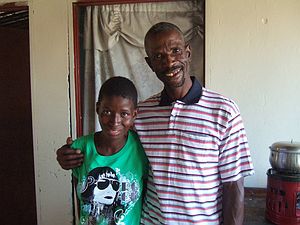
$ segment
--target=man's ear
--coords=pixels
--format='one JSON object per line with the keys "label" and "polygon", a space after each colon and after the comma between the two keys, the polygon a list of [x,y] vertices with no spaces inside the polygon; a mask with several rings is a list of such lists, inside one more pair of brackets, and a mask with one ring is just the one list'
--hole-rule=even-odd
{"label": "man's ear", "polygon": [[187,43],[186,48],[185,50],[188,58],[191,59],[192,53],[192,52],[191,48],[189,44],[188,45]]}
{"label": "man's ear", "polygon": [[152,71],[154,72],[152,68],[152,67],[151,61],[149,57],[145,57],[145,60],[150,68],[151,68]]}

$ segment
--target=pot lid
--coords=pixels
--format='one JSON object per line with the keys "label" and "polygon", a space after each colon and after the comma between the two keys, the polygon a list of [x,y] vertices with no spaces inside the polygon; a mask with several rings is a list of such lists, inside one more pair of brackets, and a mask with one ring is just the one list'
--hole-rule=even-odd
{"label": "pot lid", "polygon": [[291,142],[285,141],[279,141],[281,142],[276,142],[271,145],[270,148],[271,150],[280,151],[291,151],[300,152],[300,142],[296,142],[292,141]]}

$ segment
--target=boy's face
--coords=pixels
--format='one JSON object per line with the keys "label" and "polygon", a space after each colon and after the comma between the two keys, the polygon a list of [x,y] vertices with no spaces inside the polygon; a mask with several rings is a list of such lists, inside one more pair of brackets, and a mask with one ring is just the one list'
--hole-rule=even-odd
{"label": "boy's face", "polygon": [[121,96],[103,96],[101,102],[97,102],[96,106],[96,110],[98,115],[99,122],[101,126],[103,135],[110,139],[122,140],[127,137],[128,131],[133,125],[134,120],[137,114],[137,110],[134,105],[131,99],[125,98]]}

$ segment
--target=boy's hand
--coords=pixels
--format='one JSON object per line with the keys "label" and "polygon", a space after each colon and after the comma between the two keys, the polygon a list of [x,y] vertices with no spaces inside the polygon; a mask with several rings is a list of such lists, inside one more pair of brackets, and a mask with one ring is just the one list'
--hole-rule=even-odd
{"label": "boy's hand", "polygon": [[71,137],[68,137],[66,142],[68,143],[65,145],[64,145],[56,151],[57,156],[57,160],[61,167],[66,170],[75,168],[81,165],[83,161],[83,157],[84,157],[80,150],[77,150],[71,149],[70,145],[71,145],[73,141]]}

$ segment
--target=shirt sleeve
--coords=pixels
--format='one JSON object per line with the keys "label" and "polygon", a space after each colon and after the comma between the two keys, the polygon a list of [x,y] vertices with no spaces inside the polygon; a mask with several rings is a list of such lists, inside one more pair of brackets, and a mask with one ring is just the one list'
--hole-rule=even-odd
{"label": "shirt sleeve", "polygon": [[238,108],[236,104],[232,102],[232,107],[228,116],[227,126],[220,144],[219,167],[220,174],[222,182],[236,181],[241,178],[250,175],[254,173],[250,151],[248,142],[245,130],[241,116]]}
{"label": "shirt sleeve", "polygon": [[[74,140],[71,146],[71,147],[74,151],[78,149],[80,149],[83,154],[84,152],[84,150],[82,142],[83,142],[83,138],[79,138],[79,139]],[[80,168],[81,167],[75,167],[77,168],[73,168],[72,171],[73,177],[74,175],[77,179],[79,174]]]}

